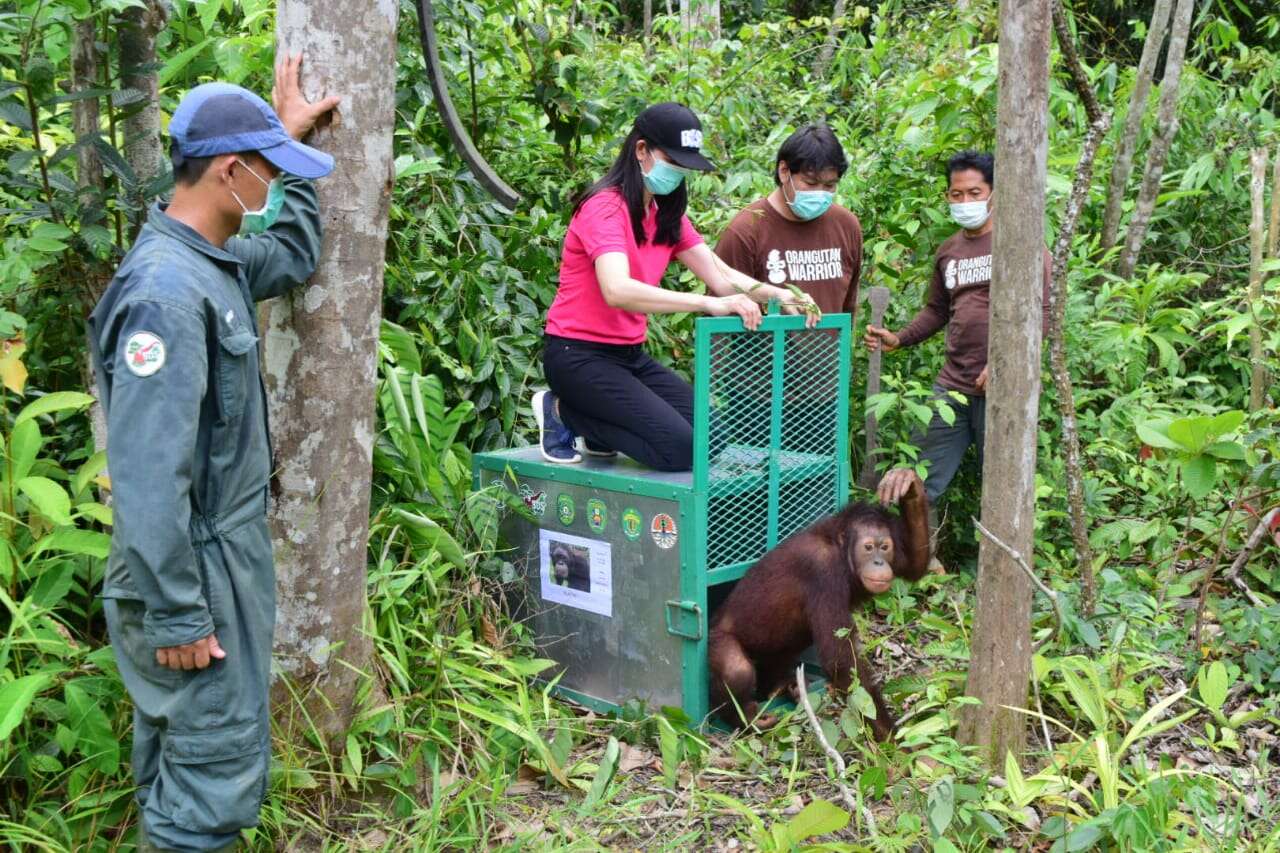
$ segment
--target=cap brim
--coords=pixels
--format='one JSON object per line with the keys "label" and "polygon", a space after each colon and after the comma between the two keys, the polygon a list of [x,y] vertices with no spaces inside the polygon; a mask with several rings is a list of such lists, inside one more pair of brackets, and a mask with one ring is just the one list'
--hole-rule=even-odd
{"label": "cap brim", "polygon": [[679,167],[699,171],[714,171],[715,167],[710,161],[698,152],[692,152],[682,149],[672,149],[662,148],[663,152]]}
{"label": "cap brim", "polygon": [[332,156],[324,152],[291,139],[278,145],[263,149],[257,152],[279,170],[289,174],[308,179],[317,179],[328,175],[334,167],[334,160]]}

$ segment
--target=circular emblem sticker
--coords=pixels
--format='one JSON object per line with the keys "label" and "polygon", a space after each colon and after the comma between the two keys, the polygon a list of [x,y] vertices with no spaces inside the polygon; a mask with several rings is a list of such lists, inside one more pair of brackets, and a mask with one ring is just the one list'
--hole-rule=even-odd
{"label": "circular emblem sticker", "polygon": [[663,513],[655,515],[650,525],[651,535],[655,543],[662,549],[670,549],[676,545],[678,538],[678,531],[676,521],[668,514]]}
{"label": "circular emblem sticker", "polygon": [[608,512],[605,504],[601,499],[593,498],[587,501],[587,517],[588,525],[593,532],[602,533],[607,525]]}
{"label": "circular emblem sticker", "polygon": [[638,540],[642,532],[643,520],[641,515],[635,508],[629,507],[623,511],[621,518],[621,527],[624,535],[629,541],[634,541]]}
{"label": "circular emblem sticker", "polygon": [[566,526],[571,525],[575,516],[575,505],[572,497],[566,494],[560,494],[557,498],[557,511],[560,522]]}
{"label": "circular emblem sticker", "polygon": [[124,347],[124,355],[127,368],[137,376],[148,377],[159,371],[165,363],[166,349],[163,341],[159,336],[149,332],[139,331],[129,336]]}

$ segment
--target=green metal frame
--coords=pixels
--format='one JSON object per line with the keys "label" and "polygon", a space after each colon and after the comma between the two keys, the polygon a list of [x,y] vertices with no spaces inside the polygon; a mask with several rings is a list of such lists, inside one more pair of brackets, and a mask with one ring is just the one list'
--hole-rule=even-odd
{"label": "green metal frame", "polygon": [[[779,536],[778,490],[794,476],[812,476],[812,471],[798,475],[783,468],[780,463],[785,369],[785,336],[805,328],[805,317],[774,314],[765,317],[757,331],[747,331],[739,318],[700,318],[696,321],[694,377],[694,468],[691,475],[628,476],[625,467],[629,462],[567,466],[515,456],[517,450],[478,453],[473,458],[473,480],[478,487],[481,469],[676,502],[684,531],[678,543],[680,562],[680,598],[665,602],[666,631],[683,639],[682,662],[683,709],[694,721],[708,718],[708,589],[739,579],[760,555],[736,564],[711,568],[707,566],[709,517],[712,339],[714,335],[772,335],[769,471],[768,548],[776,546]],[[837,331],[839,359],[836,390],[836,445],[832,460],[835,487],[831,496],[831,511],[837,510],[849,493],[849,409],[851,320],[848,314],[825,315],[814,328]],[[600,712],[619,711],[618,705],[556,685],[554,693]],[[717,481],[717,495],[758,488],[762,474],[743,474],[741,484],[733,479]]]}

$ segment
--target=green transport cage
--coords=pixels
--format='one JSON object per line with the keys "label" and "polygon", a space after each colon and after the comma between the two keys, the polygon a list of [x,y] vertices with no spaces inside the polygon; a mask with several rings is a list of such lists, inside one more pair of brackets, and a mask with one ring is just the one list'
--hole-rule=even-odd
{"label": "green transport cage", "polygon": [[541,655],[556,662],[557,691],[566,698],[607,713],[636,698],[652,707],[677,706],[697,722],[708,713],[707,631],[710,618],[731,587],[759,557],[782,540],[845,504],[849,486],[848,392],[850,381],[850,318],[848,314],[825,315],[814,329],[805,329],[803,317],[770,314],[756,331],[746,331],[738,318],[699,318],[696,323],[695,359],[694,470],[686,473],[656,473],[622,456],[607,460],[586,456],[579,465],[545,463],[536,446],[474,455],[474,476],[477,487],[499,482],[520,495],[535,520],[510,513],[503,521],[500,534],[518,574],[508,595],[517,616],[529,627]]}

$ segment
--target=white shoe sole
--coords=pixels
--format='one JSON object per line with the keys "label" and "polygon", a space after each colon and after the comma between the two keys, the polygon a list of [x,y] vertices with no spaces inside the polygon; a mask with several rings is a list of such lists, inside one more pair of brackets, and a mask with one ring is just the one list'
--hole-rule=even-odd
{"label": "white shoe sole", "polygon": [[581,454],[576,452],[572,458],[564,459],[556,458],[547,453],[543,444],[542,436],[545,431],[543,411],[545,397],[550,391],[540,391],[533,394],[532,403],[533,413],[539,430],[538,443],[539,450],[544,460],[554,464],[574,464],[581,461]]}

